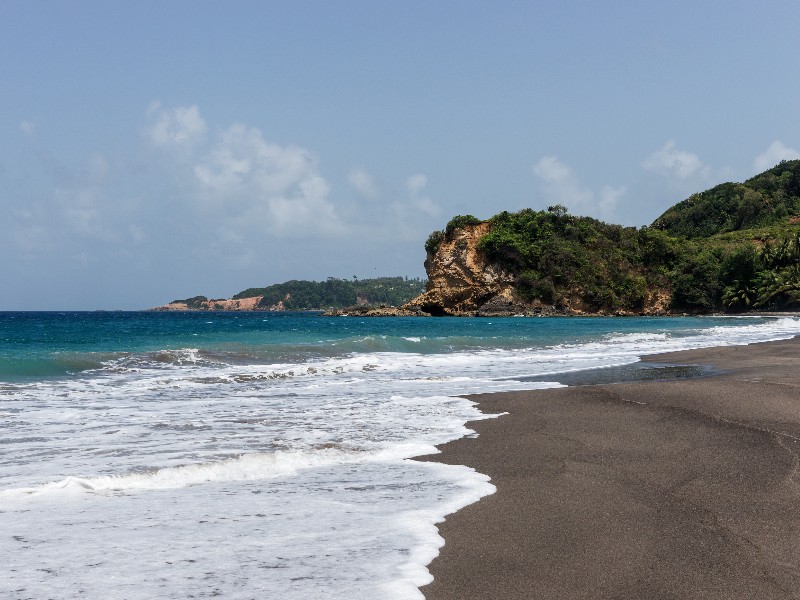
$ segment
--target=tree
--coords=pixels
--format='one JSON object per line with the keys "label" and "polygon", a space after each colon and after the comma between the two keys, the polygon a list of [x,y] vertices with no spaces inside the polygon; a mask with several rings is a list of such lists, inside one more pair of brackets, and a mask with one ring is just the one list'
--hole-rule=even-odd
{"label": "tree", "polygon": [[563,217],[568,214],[568,210],[566,206],[559,204],[548,206],[547,211],[553,214],[558,217]]}

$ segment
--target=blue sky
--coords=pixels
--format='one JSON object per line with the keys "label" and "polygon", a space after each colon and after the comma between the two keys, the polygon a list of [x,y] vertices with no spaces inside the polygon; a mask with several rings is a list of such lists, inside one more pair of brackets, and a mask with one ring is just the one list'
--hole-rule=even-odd
{"label": "blue sky", "polygon": [[563,203],[573,212],[629,225],[648,224],[673,203],[722,181],[741,181],[783,159],[800,157],[800,38],[800,2],[486,2],[468,1],[116,2],[7,0],[0,5],[0,310],[139,309],[196,294],[225,298],[245,288],[293,279],[389,275],[424,276],[424,239],[458,213],[487,218],[501,211]]}

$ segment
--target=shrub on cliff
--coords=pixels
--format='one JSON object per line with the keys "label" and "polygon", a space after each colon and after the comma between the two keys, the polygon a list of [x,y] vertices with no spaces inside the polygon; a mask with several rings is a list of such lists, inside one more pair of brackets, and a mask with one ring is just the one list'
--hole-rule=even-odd
{"label": "shrub on cliff", "polygon": [[208,298],[204,296],[195,296],[195,297],[179,300],[174,300],[169,304],[186,304],[187,308],[192,309],[197,309],[202,307],[204,303],[208,301]]}
{"label": "shrub on cliff", "polygon": [[483,222],[483,221],[471,215],[458,215],[451,219],[447,224],[444,231],[446,237],[450,239],[454,232],[465,227],[466,226],[479,224]]}
{"label": "shrub on cliff", "polygon": [[438,230],[431,233],[427,239],[425,243],[425,249],[426,253],[430,255],[435,254],[438,250],[442,242],[445,238],[445,232],[441,230]]}

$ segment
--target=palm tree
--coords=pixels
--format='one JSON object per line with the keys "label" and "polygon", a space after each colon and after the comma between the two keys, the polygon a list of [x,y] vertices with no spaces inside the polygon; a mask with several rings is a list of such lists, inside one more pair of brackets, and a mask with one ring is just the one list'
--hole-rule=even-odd
{"label": "palm tree", "polygon": [[762,307],[771,306],[782,306],[786,307],[800,303],[800,263],[796,262],[790,266],[780,269],[760,272],[757,278],[756,285],[758,293],[754,306]]}
{"label": "palm tree", "polygon": [[723,305],[727,308],[733,310],[745,310],[751,306],[756,299],[758,294],[757,291],[749,286],[748,282],[743,282],[737,279],[732,285],[727,287],[724,292],[722,298]]}
{"label": "palm tree", "polygon": [[[759,253],[759,259],[762,269],[757,275],[754,283],[755,289],[755,296],[753,306],[758,307],[774,306],[779,307],[786,307],[800,303],[800,231],[775,242],[767,241]],[[732,290],[729,296],[731,301],[737,301],[738,295]]]}

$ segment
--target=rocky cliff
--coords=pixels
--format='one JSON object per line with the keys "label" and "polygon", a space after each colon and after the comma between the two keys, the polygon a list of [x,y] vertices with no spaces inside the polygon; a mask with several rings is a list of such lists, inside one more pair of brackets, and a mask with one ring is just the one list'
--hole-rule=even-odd
{"label": "rocky cliff", "polygon": [[198,311],[213,311],[217,310],[232,311],[252,311],[256,310],[275,311],[280,311],[285,310],[282,302],[267,307],[259,305],[262,299],[261,295],[253,297],[240,299],[208,299],[204,297],[198,297],[186,300],[179,300],[151,309],[158,312],[171,311],[185,311],[189,310]]}
{"label": "rocky cliff", "polygon": [[[493,231],[493,221],[460,224],[441,233],[437,244],[429,245],[425,265],[428,278],[427,290],[397,311],[399,317],[410,312],[438,316],[538,316],[561,315],[654,315],[667,313],[670,298],[667,290],[658,286],[643,286],[634,306],[617,303],[616,307],[597,302],[588,288],[578,277],[573,277],[548,297],[537,294],[526,294],[526,285],[538,285],[525,279],[530,277],[530,270],[522,274],[506,268],[487,254],[480,241]],[[630,267],[631,272],[624,277],[645,281],[635,267]],[[599,263],[610,262],[599,251],[592,258]],[[537,282],[544,282],[553,290],[551,279],[541,274]]]}
{"label": "rocky cliff", "polygon": [[478,240],[489,231],[490,224],[486,222],[465,226],[444,237],[435,251],[427,254],[425,264],[428,280],[426,292],[404,305],[405,310],[416,310],[436,316],[445,315],[459,316],[475,314],[487,305],[508,306],[514,304],[514,277],[487,261],[485,254],[478,247]]}

